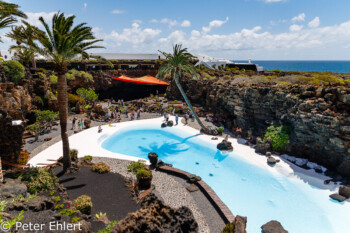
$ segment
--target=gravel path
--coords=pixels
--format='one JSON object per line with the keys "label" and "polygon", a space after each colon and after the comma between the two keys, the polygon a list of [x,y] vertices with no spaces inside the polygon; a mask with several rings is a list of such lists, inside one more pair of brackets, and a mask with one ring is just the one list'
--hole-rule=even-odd
{"label": "gravel path", "polygon": [[[221,232],[225,225],[222,219],[204,195],[199,191],[192,193],[188,192],[185,187],[186,183],[184,180],[165,173],[152,170],[153,177],[152,184],[155,185],[155,193],[161,197],[165,203],[174,208],[178,208],[182,206],[185,206],[191,209],[197,222],[199,225],[199,232],[214,232],[212,233]],[[94,163],[102,161],[110,166],[112,172],[116,172],[126,177],[133,178],[132,174],[126,172],[129,161],[109,158],[93,158]],[[200,203],[201,208],[197,207]],[[208,214],[203,214],[204,211]]]}

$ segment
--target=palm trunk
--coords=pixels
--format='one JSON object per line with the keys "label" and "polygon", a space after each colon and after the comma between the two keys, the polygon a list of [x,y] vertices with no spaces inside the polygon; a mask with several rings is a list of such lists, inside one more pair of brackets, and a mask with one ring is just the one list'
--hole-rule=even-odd
{"label": "palm trunk", "polygon": [[32,64],[32,68],[36,69],[37,68],[36,64],[36,60],[34,57],[31,62]]}
{"label": "palm trunk", "polygon": [[3,183],[4,182],[3,175],[2,167],[1,156],[0,157],[0,183]]}
{"label": "palm trunk", "polygon": [[63,69],[58,72],[58,83],[57,87],[58,99],[59,117],[61,130],[61,135],[63,147],[63,169],[65,173],[71,166],[71,162],[69,144],[67,129],[68,109],[67,87],[67,83],[64,70],[66,70],[64,66]]}
{"label": "palm trunk", "polygon": [[192,113],[194,117],[198,123],[200,125],[201,129],[206,129],[206,128],[200,120],[194,110],[190,102],[181,85],[177,76],[174,73],[174,79],[177,86],[185,101],[187,105]]}

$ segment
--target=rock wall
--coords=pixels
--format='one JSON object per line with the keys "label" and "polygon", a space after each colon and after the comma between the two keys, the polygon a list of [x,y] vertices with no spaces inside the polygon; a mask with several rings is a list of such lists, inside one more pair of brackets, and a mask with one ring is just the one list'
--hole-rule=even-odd
{"label": "rock wall", "polygon": [[0,109],[6,110],[10,116],[17,120],[23,120],[25,119],[25,115],[30,111],[31,107],[31,103],[32,99],[27,90],[27,89],[22,86],[16,86],[12,83],[0,83]]}
{"label": "rock wall", "polygon": [[[24,126],[22,125],[24,124],[20,125],[13,126],[12,123],[13,118],[9,115],[8,115],[7,111],[3,110],[0,109],[0,156],[2,160],[8,162],[12,163],[16,163],[23,144],[22,136],[24,131]],[[4,168],[7,165],[3,165]]]}
{"label": "rock wall", "polygon": [[[279,86],[241,86],[234,84],[229,80],[203,80],[199,81],[191,80],[183,83],[184,89],[191,100],[205,106],[210,111],[216,113],[222,117],[226,126],[239,127],[246,131],[252,129],[253,135],[262,136],[266,128],[272,124],[288,124],[292,126],[292,131],[290,141],[290,146],[286,150],[289,154],[309,159],[330,168],[337,169],[343,176],[350,176],[350,88],[342,87],[325,87],[303,86],[296,85],[283,87]],[[173,90],[173,88],[169,88],[168,96],[175,98],[181,98],[178,92]]]}

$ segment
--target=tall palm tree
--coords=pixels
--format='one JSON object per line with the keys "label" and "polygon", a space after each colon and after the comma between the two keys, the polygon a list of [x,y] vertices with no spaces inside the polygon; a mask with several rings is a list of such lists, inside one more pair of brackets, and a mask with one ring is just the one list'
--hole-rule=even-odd
{"label": "tall palm tree", "polygon": [[74,27],[73,27],[75,16],[66,17],[63,13],[58,12],[54,16],[53,15],[51,29],[42,17],[38,18],[46,30],[42,31],[38,34],[38,40],[40,45],[33,43],[32,45],[36,52],[53,61],[55,67],[55,71],[58,76],[57,91],[58,95],[59,115],[61,131],[61,135],[63,146],[63,164],[64,172],[67,172],[71,166],[71,162],[68,136],[67,131],[68,108],[67,89],[67,82],[65,74],[67,73],[67,66],[71,59],[76,59],[79,55],[83,59],[87,59],[91,57],[87,52],[87,50],[95,48],[105,48],[94,44],[103,40],[97,40],[94,36],[91,27],[86,26],[86,23],[82,23]]}
{"label": "tall palm tree", "polygon": [[197,76],[196,70],[193,63],[194,56],[187,51],[187,48],[182,48],[182,44],[177,44],[173,46],[173,54],[162,52],[161,53],[165,56],[165,60],[159,69],[157,77],[161,77],[166,75],[170,75],[175,82],[186,103],[193,115],[196,120],[203,130],[206,130],[206,128],[200,120],[194,110],[191,104],[180,83],[180,78],[182,78],[184,74],[190,75],[194,77],[198,77]]}
{"label": "tall palm tree", "polygon": [[27,18],[27,17],[23,12],[19,10],[19,6],[17,4],[9,3],[5,2],[0,0],[0,29],[2,29],[8,27],[17,22],[17,21],[16,17]]}
{"label": "tall palm tree", "polygon": [[[33,68],[36,68],[36,63],[34,50],[32,45],[38,38],[38,33],[39,35],[40,31],[41,30],[25,21],[22,21],[23,25],[12,27],[12,28],[11,32],[7,33],[6,36],[16,41],[17,45],[10,46],[10,50],[14,50],[18,57],[20,57],[25,58],[25,59],[27,63],[27,59],[30,59]],[[22,56],[25,55],[25,57]]]}

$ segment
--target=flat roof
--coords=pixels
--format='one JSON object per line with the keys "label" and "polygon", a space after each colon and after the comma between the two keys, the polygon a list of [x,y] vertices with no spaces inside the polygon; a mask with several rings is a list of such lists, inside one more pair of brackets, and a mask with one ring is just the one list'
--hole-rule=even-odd
{"label": "flat roof", "polygon": [[155,53],[92,53],[91,55],[97,56],[101,56],[103,58],[110,60],[116,59],[117,60],[156,60],[163,57],[162,55]]}

